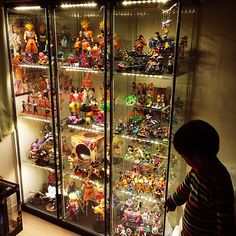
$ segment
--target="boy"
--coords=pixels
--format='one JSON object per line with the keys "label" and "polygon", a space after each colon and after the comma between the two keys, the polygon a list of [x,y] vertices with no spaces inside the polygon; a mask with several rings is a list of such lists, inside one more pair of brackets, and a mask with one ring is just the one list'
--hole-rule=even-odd
{"label": "boy", "polygon": [[165,206],[167,211],[174,211],[176,207],[186,203],[183,219],[181,236],[211,236],[215,235],[226,236],[231,236],[236,235],[234,213],[234,195],[233,188],[230,176],[227,170],[222,163],[218,160],[217,155],[219,148],[219,137],[217,131],[209,124],[201,120],[192,120],[185,124],[178,130],[174,136],[173,144],[176,150],[192,168],[181,185],[177,189],[173,195],[167,199]]}

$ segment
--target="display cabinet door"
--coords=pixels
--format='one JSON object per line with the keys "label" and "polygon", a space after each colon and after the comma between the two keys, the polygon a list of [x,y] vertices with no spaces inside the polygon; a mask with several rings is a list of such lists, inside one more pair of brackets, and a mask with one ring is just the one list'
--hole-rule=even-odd
{"label": "display cabinet door", "polygon": [[170,162],[175,163],[175,156],[170,153],[171,128],[176,119],[173,113],[174,86],[176,77],[175,68],[176,45],[178,45],[177,20],[178,3],[173,1],[154,1],[124,1],[115,6],[113,19],[114,23],[113,52],[113,72],[114,100],[118,102],[114,104],[113,120],[112,163],[112,184],[111,235],[169,235],[172,229],[169,221],[165,216],[164,202],[166,197],[167,183],[173,181],[168,178],[168,167]]}
{"label": "display cabinet door", "polygon": [[109,128],[108,114],[110,109],[109,96],[109,81],[107,71],[108,65],[107,40],[105,43],[106,33],[106,16],[104,13],[104,7],[95,3],[86,3],[82,4],[62,4],[55,11],[56,38],[57,44],[57,61],[60,100],[59,98],[60,107],[59,111],[60,123],[60,155],[62,159],[62,184],[63,194],[62,218],[68,223],[89,234],[105,234],[105,192],[104,192],[107,174],[106,170],[107,160],[107,155],[105,147]]}
{"label": "display cabinet door", "polygon": [[51,55],[49,46],[51,39],[49,35],[48,24],[48,17],[46,9],[36,6],[20,7],[22,6],[10,7],[6,6],[6,10],[9,54],[12,83],[12,89],[14,96],[14,103],[17,143],[17,150],[19,158],[19,167],[21,180],[23,204],[26,208],[55,217],[57,216],[57,202],[56,194],[58,191],[56,181],[58,158],[56,149],[57,145],[55,137],[55,120],[56,120],[54,103],[55,95]]}
{"label": "display cabinet door", "polygon": [[[177,62],[176,84],[175,88],[174,111],[174,119],[172,131],[172,136],[174,136],[175,132],[186,122],[190,119],[191,109],[191,94],[193,81],[193,70],[192,70],[194,63],[194,49],[196,48],[197,28],[198,11],[199,11],[198,6],[191,5],[187,6],[183,5],[181,12],[181,20],[180,29],[179,46]],[[174,194],[177,188],[185,178],[187,172],[187,168],[186,164],[181,156],[177,153],[171,144],[171,155],[176,156],[169,164],[169,175],[168,196]],[[167,213],[167,217],[173,229],[178,230],[180,222],[181,217],[183,213],[183,208],[179,207],[173,212]]]}

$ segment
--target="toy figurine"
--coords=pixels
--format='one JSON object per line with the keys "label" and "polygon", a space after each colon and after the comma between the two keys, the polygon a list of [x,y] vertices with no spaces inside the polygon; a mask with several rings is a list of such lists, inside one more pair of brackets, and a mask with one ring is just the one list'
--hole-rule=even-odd
{"label": "toy figurine", "polygon": [[12,27],[12,35],[11,35],[9,40],[10,40],[11,45],[14,49],[14,53],[18,52],[19,54],[21,50],[22,41],[23,41],[21,37],[20,30],[19,26],[18,26],[15,24],[13,24]]}
{"label": "toy figurine", "polygon": [[39,47],[39,52],[46,52],[47,50],[47,40],[46,27],[45,23],[41,23],[43,24],[40,24],[39,29],[39,41],[38,39]]}
{"label": "toy figurine", "polygon": [[182,59],[185,55],[185,49],[187,46],[187,38],[188,40],[187,36],[184,36],[180,38],[179,49],[179,57],[182,57]]}
{"label": "toy figurine", "polygon": [[60,36],[60,43],[61,47],[66,48],[68,47],[71,40],[71,36],[69,32],[69,29],[65,26],[64,25],[63,30]]}
{"label": "toy figurine", "polygon": [[24,39],[26,44],[25,51],[27,54],[32,53],[36,54],[38,53],[37,40],[37,36],[34,29],[34,25],[31,23],[26,23],[25,26]]}
{"label": "toy figurine", "polygon": [[80,40],[86,39],[84,40],[88,42],[93,42],[93,34],[92,30],[89,29],[90,23],[88,19],[85,19],[81,21],[81,25],[82,29],[79,33]]}
{"label": "toy figurine", "polygon": [[134,49],[133,50],[139,54],[137,55],[142,55],[143,53],[143,47],[147,45],[147,43],[143,35],[139,35],[138,39],[135,41]]}
{"label": "toy figurine", "polygon": [[79,206],[78,205],[77,197],[76,193],[72,192],[70,193],[69,194],[69,203],[67,208],[69,209],[69,214],[68,219],[71,221],[77,221],[78,219],[78,213],[77,211]]}
{"label": "toy figurine", "polygon": [[23,108],[22,112],[26,112],[26,105],[25,101],[22,101],[22,110]]}
{"label": "toy figurine", "polygon": [[48,192],[46,192],[46,197],[49,198],[49,201],[47,205],[46,206],[46,210],[51,212],[55,212],[56,210],[56,199],[55,201],[56,193],[56,187],[54,186],[49,185],[48,188]]}
{"label": "toy figurine", "polygon": [[37,109],[38,104],[37,104],[36,100],[33,100],[33,104],[32,102],[33,107],[33,111],[34,115],[36,113],[38,113],[38,107]]}
{"label": "toy figurine", "polygon": [[79,114],[80,104],[82,100],[82,94],[81,94],[79,89],[76,89],[72,88],[72,90],[70,94],[69,101],[69,109],[72,116],[74,115],[77,116]]}
{"label": "toy figurine", "polygon": [[91,111],[91,99],[94,98],[94,91],[95,93],[94,87],[94,83],[91,78],[91,73],[87,73],[85,77],[82,81],[82,88],[81,86],[82,94],[82,110],[85,111]]}
{"label": "toy figurine", "polygon": [[100,123],[99,122],[103,123],[104,119],[104,111],[100,109],[99,110],[97,99],[96,101],[96,97],[95,99],[91,99],[91,111],[87,113],[86,117],[89,117],[90,119],[95,115],[97,115],[96,120],[95,118],[96,122]]}
{"label": "toy figurine", "polygon": [[92,206],[93,209],[95,214],[99,214],[98,222],[99,221],[104,221],[105,209],[104,199],[105,198],[101,199],[100,204],[98,206],[94,207]]}
{"label": "toy figurine", "polygon": [[55,170],[54,172],[54,170],[50,170],[48,174],[48,184],[52,186],[55,186],[56,182]]}
{"label": "toy figurine", "polygon": [[85,200],[86,206],[88,203],[88,201],[90,197],[94,195],[94,191],[92,182],[90,181],[84,181],[83,183],[82,190],[84,191],[83,198],[84,202]]}

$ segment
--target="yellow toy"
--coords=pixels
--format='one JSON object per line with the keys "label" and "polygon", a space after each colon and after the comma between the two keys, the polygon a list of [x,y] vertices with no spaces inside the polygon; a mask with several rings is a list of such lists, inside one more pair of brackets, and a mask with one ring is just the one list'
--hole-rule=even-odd
{"label": "yellow toy", "polygon": [[105,198],[101,199],[101,201],[99,205],[95,207],[92,206],[93,209],[95,214],[99,214],[100,215],[100,219],[102,219],[99,221],[104,221],[105,209],[104,199]]}
{"label": "yellow toy", "polygon": [[85,41],[89,42],[93,42],[93,34],[92,30],[89,29],[90,23],[88,19],[85,19],[81,21],[81,24],[82,30],[79,32],[80,40],[85,39]]}
{"label": "yellow toy", "polygon": [[25,51],[27,54],[32,53],[37,54],[38,52],[38,48],[36,42],[37,44],[37,36],[34,30],[34,27],[32,23],[26,23],[25,25],[24,40],[26,44]]}

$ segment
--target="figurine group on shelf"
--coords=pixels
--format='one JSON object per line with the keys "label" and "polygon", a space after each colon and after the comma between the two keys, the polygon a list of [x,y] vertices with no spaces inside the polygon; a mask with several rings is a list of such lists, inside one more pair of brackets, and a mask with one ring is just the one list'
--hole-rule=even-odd
{"label": "figurine group on shelf", "polygon": [[28,92],[27,98],[26,100],[22,100],[22,113],[25,114],[40,116],[47,117],[51,117],[51,112],[52,106],[49,92],[50,93],[49,81],[46,77],[46,79],[41,76],[36,80],[40,83],[39,84],[34,86],[33,87],[31,92]]}
{"label": "figurine group on shelf", "polygon": [[[82,84],[81,89],[72,87],[71,92],[69,96],[69,105],[70,115],[68,118],[67,123],[73,125],[82,124],[86,122],[88,124],[94,121],[97,123],[101,123],[101,125],[104,121],[104,111],[103,100],[99,105],[99,101],[97,99],[95,94],[94,83],[91,78],[91,73],[88,72],[85,77],[82,81]],[[82,112],[86,113],[85,118],[82,118],[81,113]]]}
{"label": "figurine group on shelf", "polygon": [[43,131],[44,135],[42,139],[36,138],[34,142],[31,144],[30,151],[29,159],[33,159],[34,160],[36,165],[50,168],[54,168],[54,160],[53,141],[53,137],[51,132],[51,128],[49,124],[45,125],[45,126]]}
{"label": "figurine group on shelf", "polygon": [[154,235],[158,235],[160,234],[162,229],[162,225],[161,221],[162,215],[161,211],[156,209],[151,211],[147,208],[143,207],[140,201],[137,206],[132,199],[128,199],[125,203],[126,204],[122,206],[120,210],[123,215],[122,217],[122,221],[117,225],[116,226],[114,230],[114,236],[141,236]]}
{"label": "figurine group on shelf", "polygon": [[[58,54],[58,60],[61,65],[72,66],[83,68],[90,68],[96,70],[104,70],[104,56],[105,52],[104,43],[104,23],[102,20],[99,24],[100,33],[97,37],[97,41],[94,37],[92,29],[90,27],[90,23],[88,19],[84,19],[80,21],[81,25],[81,29],[78,34],[78,35],[72,38],[71,33],[70,35],[69,30],[65,25],[61,34],[58,38],[58,42],[60,46],[60,50]],[[114,39],[115,50],[120,51],[117,40]],[[109,36],[107,36],[107,44],[109,44]],[[109,54],[107,50],[107,56]]]}
{"label": "figurine group on shelf", "polygon": [[42,21],[37,29],[35,29],[35,25],[32,20],[28,20],[30,21],[25,22],[24,26],[13,22],[13,27],[10,38],[12,50],[12,60],[15,64],[16,60],[19,64],[49,65],[48,50],[48,39],[46,31],[46,24]]}

